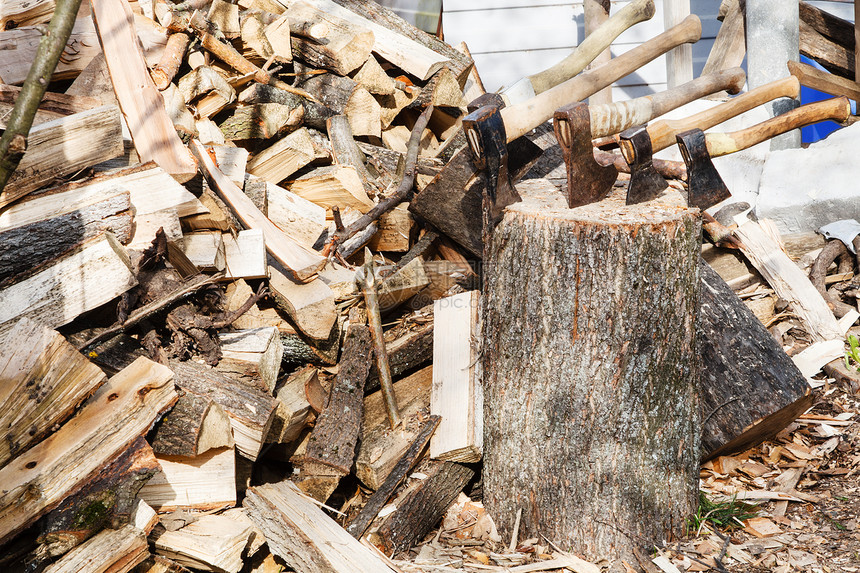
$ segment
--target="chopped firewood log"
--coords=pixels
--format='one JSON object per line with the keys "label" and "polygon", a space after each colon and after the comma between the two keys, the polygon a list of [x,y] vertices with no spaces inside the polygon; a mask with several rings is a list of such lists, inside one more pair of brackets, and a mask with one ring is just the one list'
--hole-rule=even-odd
{"label": "chopped firewood log", "polygon": [[433,367],[429,366],[393,384],[399,411],[404,422],[401,428],[392,431],[387,416],[381,392],[376,392],[367,396],[364,400],[364,415],[362,427],[362,437],[356,461],[356,475],[364,485],[373,490],[377,490],[384,482],[398,461],[405,453],[420,431],[420,422],[429,411]]}
{"label": "chopped firewood log", "polygon": [[439,416],[430,416],[423,424],[418,434],[398,461],[381,486],[371,496],[359,514],[349,524],[346,530],[358,540],[362,537],[367,528],[383,507],[399,485],[407,476],[412,468],[423,454],[432,435],[440,421]]}
{"label": "chopped firewood log", "polygon": [[279,183],[316,159],[329,157],[329,153],[325,150],[317,147],[308,130],[303,127],[291,133],[255,155],[247,165],[248,172],[275,184]]}
{"label": "chopped firewood log", "polygon": [[[274,308],[260,308],[256,302],[243,314],[233,321],[233,329],[245,329],[265,327],[276,327],[282,334],[284,330],[294,333],[294,330]],[[229,282],[226,287],[226,301],[224,305],[227,312],[232,312],[243,306],[254,293],[245,281],[241,278]]]}
{"label": "chopped firewood log", "polygon": [[269,139],[299,127],[302,123],[304,111],[302,107],[295,108],[276,103],[261,103],[263,104],[242,105],[237,107],[231,116],[219,125],[227,140]]}
{"label": "chopped firewood log", "polygon": [[191,231],[202,230],[214,230],[227,231],[234,230],[238,231],[238,224],[228,209],[212,190],[207,187],[200,196],[199,200],[201,204],[209,212],[183,217],[181,220],[183,230]]}
{"label": "chopped firewood log", "polygon": [[417,257],[380,282],[379,293],[380,308],[382,312],[391,310],[404,302],[420,291],[430,283],[424,270],[423,257]]}
{"label": "chopped firewood log", "polygon": [[168,83],[162,91],[160,92],[164,101],[165,110],[174,126],[182,141],[187,142],[193,137],[197,136],[196,122],[192,113],[189,111],[184,98],[174,84]]}
{"label": "chopped firewood log", "polygon": [[64,500],[43,519],[38,540],[42,545],[37,553],[53,557],[61,555],[82,543],[106,527],[116,529],[129,522],[138,504],[137,494],[148,479],[161,469],[152,449],[143,437],[139,437],[115,459],[101,468],[96,476],[87,482],[82,489]]}
{"label": "chopped firewood log", "polygon": [[270,551],[285,561],[288,566],[306,573],[390,573],[394,571],[371,551],[351,536],[339,525],[301,492],[292,481],[284,481],[249,488],[243,506],[248,509],[250,517],[265,534]]}
{"label": "chopped firewood log", "polygon": [[[71,84],[65,93],[69,95],[92,97],[101,101],[103,105],[118,105],[103,53],[99,50],[97,54]],[[87,19],[92,27],[92,20],[89,16]],[[93,27],[93,33],[95,38],[95,31]]]}
{"label": "chopped firewood log", "polygon": [[92,2],[93,16],[99,31],[99,37],[115,91],[141,161],[146,162],[152,160],[180,182],[185,182],[196,174],[197,166],[193,156],[179,139],[164,109],[163,102],[148,71],[135,30],[132,12],[126,0],[98,0]]}
{"label": "chopped firewood log", "polygon": [[31,192],[61,177],[122,154],[122,133],[117,106],[101,106],[31,127],[27,140],[27,150],[0,197],[0,207],[6,206]]}
{"label": "chopped firewood log", "polygon": [[279,266],[270,265],[268,270],[269,278],[269,287],[273,297],[279,308],[284,311],[303,334],[315,340],[328,340],[337,318],[337,311],[335,307],[335,300],[331,290],[321,279],[316,279],[307,283],[298,283],[292,280],[283,273]]}
{"label": "chopped firewood log", "polygon": [[130,195],[125,189],[110,189],[97,196],[73,190],[42,194],[13,204],[0,214],[0,242],[5,248],[0,249],[0,281],[39,265],[59,255],[81,241],[95,236],[104,231],[111,231],[120,243],[126,243],[131,239],[133,224]]}
{"label": "chopped firewood log", "polygon": [[389,95],[378,96],[378,100],[381,107],[380,118],[382,130],[389,128],[401,111],[410,105],[418,96],[418,89],[408,88],[406,90],[396,89],[393,94]]}
{"label": "chopped firewood log", "polygon": [[342,354],[337,375],[331,389],[327,406],[319,415],[309,439],[306,452],[301,460],[301,470],[298,481],[299,488],[318,501],[325,502],[337,486],[342,477],[349,474],[354,461],[361,427],[363,404],[363,391],[370,367],[372,351],[370,330],[366,325],[352,324],[347,330],[344,340]]}
{"label": "chopped firewood log", "polygon": [[239,11],[239,6],[223,0],[212,0],[208,13],[208,18],[210,22],[216,26],[220,33],[229,39],[234,39],[238,38],[240,34]]}
{"label": "chopped firewood log", "polygon": [[292,37],[292,49],[296,57],[315,67],[327,69],[341,75],[346,75],[362,66],[370,56],[374,41],[374,34],[367,28],[329,13],[304,2],[294,2],[289,5],[288,13]]}
{"label": "chopped firewood log", "polygon": [[418,96],[410,105],[410,107],[417,107],[422,109],[428,105],[434,105],[434,107],[465,108],[468,103],[464,97],[461,87],[455,75],[447,68],[443,68],[433,76],[421,90]]}
{"label": "chopped firewood log", "polygon": [[240,278],[251,279],[264,278],[268,277],[266,262],[266,248],[262,231],[258,229],[248,229],[238,233],[236,237],[229,233],[223,235],[225,254],[225,279],[236,279]]}
{"label": "chopped firewood log", "polygon": [[211,120],[207,118],[200,118],[195,124],[197,129],[199,141],[205,145],[222,145],[226,143],[224,135],[215,123]]}
{"label": "chopped firewood log", "polygon": [[325,105],[336,113],[347,117],[354,136],[381,136],[381,107],[370,93],[356,82],[347,77],[343,77],[330,73],[313,76],[301,84],[302,88],[310,93]]}
{"label": "chopped firewood log", "polygon": [[336,300],[342,300],[358,293],[358,287],[356,279],[356,271],[331,262],[320,272],[319,277],[331,290]]}
{"label": "chopped firewood log", "polygon": [[336,364],[340,349],[340,341],[342,330],[342,319],[336,319],[330,334],[328,338],[323,340],[315,340],[297,332],[290,333],[282,331],[281,340],[284,347],[284,360],[286,364],[298,365],[307,363],[330,366]]}
{"label": "chopped firewood log", "polygon": [[204,231],[186,234],[177,242],[180,249],[191,262],[202,271],[213,272],[224,270],[226,264],[224,244],[221,231]]}
{"label": "chopped firewood log", "polygon": [[334,165],[318,168],[299,178],[290,182],[288,189],[292,192],[318,205],[325,207],[330,211],[332,207],[336,206],[340,208],[351,207],[364,214],[375,205],[368,196],[360,178],[355,169],[349,166]]}
{"label": "chopped firewood log", "polygon": [[137,566],[133,573],[190,573],[190,570],[175,562],[165,557],[156,555],[150,555],[147,559]]}
{"label": "chopped firewood log", "polygon": [[260,13],[246,12],[240,15],[240,32],[242,43],[241,54],[255,65],[259,65],[273,56],[274,52],[273,48],[267,37],[265,30],[267,25]]}
{"label": "chopped firewood log", "polygon": [[154,534],[154,545],[156,553],[167,557],[187,567],[222,573],[238,573],[243,567],[242,555],[253,532],[253,527],[221,515],[204,515],[195,521],[176,531],[166,531],[158,535]]}
{"label": "chopped firewood log", "polygon": [[[389,188],[394,189],[399,185],[403,177],[403,172],[405,168],[405,157],[403,153],[383,147],[369,144],[362,142],[357,142],[359,147],[368,157],[367,163],[370,171],[374,173],[378,180],[384,178],[385,182],[378,182],[378,186],[384,190]],[[440,159],[434,158],[419,157],[417,161],[418,174],[422,176],[434,176],[440,172],[444,164]],[[416,186],[421,182],[416,181]]]}
{"label": "chopped firewood log", "polygon": [[268,182],[256,176],[250,174],[244,173],[244,183],[243,190],[263,214],[269,217],[268,208]]}
{"label": "chopped firewood log", "polygon": [[[39,42],[43,35],[36,26],[19,24],[15,29],[8,29],[5,21],[7,17],[6,4],[0,20],[0,44],[8,48],[0,51],[0,76],[5,84],[14,85],[21,85],[27,77],[31,64],[34,60]],[[101,52],[92,18],[88,15],[76,19],[64,52],[66,54],[75,53],[75,58],[62,57],[52,77],[55,80],[73,79],[84,70],[93,58]]]}
{"label": "chopped firewood log", "polygon": [[143,531],[148,535],[159,522],[159,518],[157,512],[143,500],[138,497],[130,518],[130,524]]}
{"label": "chopped firewood log", "polygon": [[264,35],[271,49],[271,54],[266,59],[274,62],[287,63],[291,62],[293,57],[291,40],[290,27],[292,20],[292,16],[288,18],[284,15],[277,18],[266,26],[264,30]]}
{"label": "chopped firewood log", "polygon": [[180,509],[208,510],[236,505],[236,472],[235,451],[232,447],[211,449],[204,453],[193,457],[162,455],[156,456],[162,468],[140,489],[139,496],[158,512],[165,512]]}
{"label": "chopped firewood log", "polygon": [[[35,125],[106,105],[99,98],[65,93],[46,92],[40,102],[33,121]],[[8,114],[13,108],[15,103],[21,92],[21,87],[0,84],[0,108],[3,116],[0,120],[0,124],[5,128],[8,120]]]}
{"label": "chopped firewood log", "polygon": [[144,532],[131,525],[126,525],[118,529],[106,529],[64,556],[58,561],[44,569],[45,573],[102,573],[108,571],[112,573],[125,573],[132,570],[149,556],[148,544]]}
{"label": "chopped firewood log", "polygon": [[390,504],[395,510],[381,519],[380,523],[374,525],[370,537],[371,542],[386,554],[391,555],[406,551],[417,543],[437,525],[447,510],[474,475],[474,470],[466,466],[451,462],[428,460],[415,471],[422,476],[414,478]]}
{"label": "chopped firewood log", "polygon": [[151,441],[154,452],[160,456],[180,456],[191,457],[198,456],[214,448],[232,447],[234,443],[230,421],[223,408],[208,396],[197,395],[189,392],[184,392],[171,411],[156,427],[151,435]]}
{"label": "chopped firewood log", "polygon": [[177,211],[174,207],[150,213],[136,214],[135,219],[134,235],[126,246],[128,250],[141,252],[149,248],[159,232],[163,232],[167,242],[179,242],[183,235]]}
{"label": "chopped firewood log", "polygon": [[247,509],[240,507],[235,507],[222,512],[220,515],[227,517],[239,523],[252,527],[252,533],[245,551],[245,556],[248,557],[254,556],[260,549],[264,547],[266,541],[262,531],[260,530],[249,516]]}
{"label": "chopped firewood log", "polygon": [[350,126],[348,118],[342,115],[337,115],[327,119],[327,130],[332,150],[332,159],[335,164],[352,167],[356,172],[363,185],[366,193],[370,196],[375,196],[379,191],[374,180],[369,173],[365,165],[365,157],[356,144]]}
{"label": "chopped firewood log", "polygon": [[67,324],[85,312],[97,308],[134,287],[136,280],[125,250],[110,233],[105,233],[82,243],[42,266],[22,275],[8,279],[14,283],[0,290],[0,337],[5,336],[19,318],[26,317],[52,328]]}
{"label": "chopped firewood log", "polygon": [[367,60],[351,77],[369,92],[376,95],[393,95],[396,88],[396,83],[394,79],[387,75],[375,57],[371,55]]}
{"label": "chopped firewood log", "polygon": [[218,335],[222,350],[222,357],[217,367],[218,372],[228,373],[250,386],[254,386],[269,394],[274,390],[283,352],[278,329],[274,327],[263,327],[231,332],[223,332]]}
{"label": "chopped firewood log", "polygon": [[313,246],[326,228],[326,209],[294,193],[267,181],[266,187],[269,204],[269,218],[286,233],[296,240],[304,243],[309,246]]}
{"label": "chopped firewood log", "polygon": [[239,454],[251,460],[256,460],[272,421],[277,404],[275,399],[258,390],[249,387],[232,377],[217,371],[205,365],[193,361],[173,362],[169,363],[176,376],[176,385],[189,392],[210,397],[224,409],[230,419],[236,446]]}
{"label": "chopped firewood log", "polygon": [[[386,336],[386,350],[389,361],[389,366],[394,377],[413,370],[431,361],[433,352],[433,320],[390,340]],[[374,365],[369,376],[367,390],[373,390],[378,388],[378,374]]]}
{"label": "chopped firewood log", "polygon": [[469,291],[437,300],[434,304],[433,388],[431,395],[431,414],[442,416],[442,422],[430,442],[430,456],[435,459],[464,462],[475,462],[480,460],[483,444],[483,400],[479,363],[480,336],[478,321],[479,291]]}
{"label": "chopped firewood log", "polygon": [[336,113],[322,104],[305,99],[297,95],[276,87],[255,82],[239,94],[238,99],[239,103],[246,105],[264,103],[278,103],[292,107],[299,105],[304,106],[303,124],[307,127],[324,131],[326,119]]}
{"label": "chopped firewood log", "polygon": [[[187,104],[196,106],[198,117],[210,117],[223,109],[237,99],[234,89],[220,73],[210,66],[198,66],[177,81],[177,88],[182,94]],[[201,104],[205,98],[205,105]]]}
{"label": "chopped firewood log", "polygon": [[273,422],[266,440],[267,443],[282,443],[287,444],[296,440],[301,432],[314,418],[314,412],[306,396],[306,388],[314,379],[318,380],[319,370],[312,366],[308,366],[288,377],[281,387],[277,389],[275,396],[278,401],[278,405]]}
{"label": "chopped firewood log", "polygon": [[[0,469],[0,483],[4,484],[0,497],[0,543],[4,543],[55,506],[70,493],[84,484],[106,463],[148,429],[157,417],[177,400],[171,370],[147,359],[141,358],[102,385],[90,399],[86,401],[76,416],[53,434]],[[39,492],[30,496],[25,492]]]}

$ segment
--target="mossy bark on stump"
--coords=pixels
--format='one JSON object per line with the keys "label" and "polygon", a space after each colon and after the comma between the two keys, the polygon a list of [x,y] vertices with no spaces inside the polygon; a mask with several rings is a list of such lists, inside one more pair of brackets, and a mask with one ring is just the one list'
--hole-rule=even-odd
{"label": "mossy bark on stump", "polygon": [[651,203],[627,207],[620,195],[578,209],[568,209],[558,193],[530,193],[519,186],[524,201],[511,206],[493,233],[487,259],[484,316],[485,427],[484,502],[504,537],[510,536],[518,509],[523,509],[519,538],[543,535],[561,547],[593,559],[608,558],[619,571],[621,558],[634,565],[633,551],[681,535],[687,518],[697,508],[700,431],[696,386],[698,361],[695,342],[700,224],[697,210]]}

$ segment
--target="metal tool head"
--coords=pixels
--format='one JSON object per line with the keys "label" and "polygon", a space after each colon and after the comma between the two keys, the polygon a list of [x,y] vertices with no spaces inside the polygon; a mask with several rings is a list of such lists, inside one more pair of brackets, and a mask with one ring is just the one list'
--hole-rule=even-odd
{"label": "metal tool head", "polygon": [[631,177],[628,189],[626,204],[631,205],[651,200],[657,197],[669,187],[666,180],[658,174],[652,163],[652,148],[651,139],[645,126],[636,126],[621,132],[619,142],[622,154],[630,167],[631,171]]}
{"label": "metal tool head", "polygon": [[706,137],[701,129],[693,129],[676,134],[676,139],[687,168],[688,200],[688,205],[704,210],[730,197],[731,193],[714,166],[707,148]]}
{"label": "metal tool head", "polygon": [[467,104],[467,112],[471,113],[485,106],[490,106],[497,107],[500,109],[505,107],[505,102],[503,98],[499,93],[489,92],[480,95]]}
{"label": "metal tool head", "polygon": [[486,182],[485,192],[486,196],[485,206],[489,211],[489,221],[493,227],[501,220],[505,207],[522,199],[513,184],[509,170],[507,144],[505,126],[498,107],[490,105],[481,108],[467,115],[463,120],[463,127],[476,169],[483,171]]}
{"label": "metal tool head", "polygon": [[610,192],[618,174],[614,166],[602,166],[595,160],[591,136],[590,113],[587,103],[577,102],[558,109],[554,114],[553,128],[566,164],[568,189],[567,198],[569,207],[573,208],[601,200]]}

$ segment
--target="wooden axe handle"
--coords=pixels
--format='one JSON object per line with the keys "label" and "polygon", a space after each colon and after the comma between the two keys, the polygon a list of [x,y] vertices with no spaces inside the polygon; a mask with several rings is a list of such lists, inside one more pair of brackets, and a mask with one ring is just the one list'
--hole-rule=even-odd
{"label": "wooden axe handle", "polygon": [[790,97],[795,99],[799,96],[800,85],[796,77],[789,76],[761,86],[714,107],[683,119],[657,121],[648,126],[647,131],[652,141],[652,152],[655,153],[676,143],[675,135],[686,130],[698,128],[704,131],[733,117],[779,97]]}
{"label": "wooden axe handle", "polygon": [[540,94],[581,72],[622,33],[629,28],[638,23],[652,18],[655,12],[654,0],[634,0],[621,9],[585,38],[573,52],[567,57],[551,67],[534,75],[528,76],[535,94]]}
{"label": "wooden axe handle", "polygon": [[500,111],[504,123],[508,142],[520,137],[549,119],[556,109],[570,103],[583,100],[677,46],[686,43],[696,42],[701,37],[701,24],[699,18],[694,15],[690,15],[677,25],[604,64],[570,79],[525,102],[504,108]]}
{"label": "wooden axe handle", "polygon": [[850,102],[846,96],[839,97],[804,105],[745,129],[729,133],[709,133],[705,135],[708,151],[712,158],[737,152],[794,129],[827,120],[842,122],[846,121],[851,113]]}
{"label": "wooden axe handle", "polygon": [[737,93],[742,89],[746,77],[742,68],[737,67],[706,75],[666,91],[622,102],[594,106],[590,108],[590,116],[591,134],[593,139],[611,135],[636,125],[642,125],[680,106],[710,94],[725,90],[731,93]]}

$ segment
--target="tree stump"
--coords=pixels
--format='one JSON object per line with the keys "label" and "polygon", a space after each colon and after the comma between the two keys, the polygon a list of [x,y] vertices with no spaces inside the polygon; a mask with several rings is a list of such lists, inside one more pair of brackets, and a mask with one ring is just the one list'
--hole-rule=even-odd
{"label": "tree stump", "polygon": [[504,537],[510,536],[518,509],[523,509],[519,538],[543,535],[553,543],[591,559],[609,558],[613,571],[623,571],[620,560],[635,564],[634,550],[677,537],[697,506],[700,432],[697,398],[697,355],[695,342],[700,226],[698,211],[654,202],[626,207],[622,194],[577,209],[568,209],[560,194],[519,185],[523,201],[511,206],[491,237],[485,288],[484,335],[485,408],[484,501]]}

